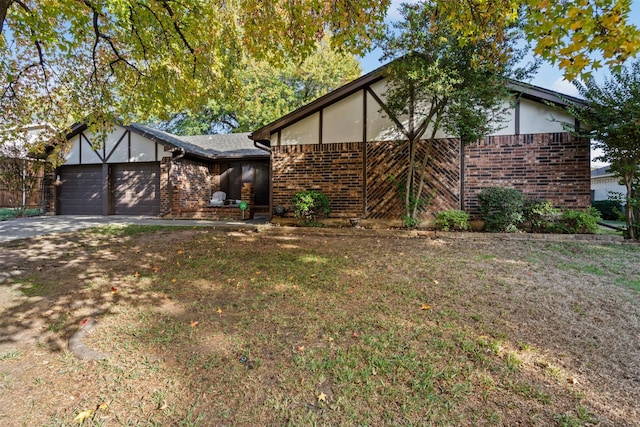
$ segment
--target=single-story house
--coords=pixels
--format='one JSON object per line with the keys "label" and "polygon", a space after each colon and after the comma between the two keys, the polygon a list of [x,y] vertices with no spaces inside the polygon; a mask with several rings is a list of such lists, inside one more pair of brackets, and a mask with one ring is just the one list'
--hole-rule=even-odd
{"label": "single-story house", "polygon": [[615,197],[617,194],[626,195],[626,187],[620,183],[621,178],[617,176],[611,171],[609,165],[591,170],[591,201],[597,201],[608,200]]}
{"label": "single-story house", "polygon": [[[271,207],[280,206],[290,211],[292,194],[301,190],[317,190],[326,194],[331,202],[332,216],[387,220],[400,218],[403,212],[399,189],[389,176],[401,177],[406,171],[408,141],[382,109],[387,88],[383,67],[364,76],[253,132],[251,138],[271,150]],[[502,129],[470,145],[462,145],[455,136],[439,133],[434,147],[424,194],[436,194],[425,215],[448,209],[462,209],[474,214],[479,212],[477,194],[485,187],[496,186],[517,188],[531,198],[550,200],[554,205],[567,208],[587,208],[590,202],[590,144],[588,140],[577,138],[563,128],[563,123],[579,124],[561,107],[566,106],[566,98],[576,103],[580,100],[545,89],[514,81],[508,81],[513,97],[506,105],[507,113]]]}
{"label": "single-story house", "polygon": [[[65,163],[55,171],[55,212],[61,214],[103,214],[170,215],[176,217],[240,218],[239,200],[249,203],[249,217],[258,211],[270,217],[275,206],[282,206],[291,216],[291,198],[299,190],[320,190],[329,197],[333,217],[378,220],[398,220],[403,213],[400,191],[390,177],[401,178],[406,169],[408,143],[393,121],[383,111],[386,83],[383,66],[249,134],[214,135],[181,137],[138,124],[116,126],[103,143],[83,125],[76,125],[68,136],[69,148],[65,154]],[[507,113],[501,129],[472,144],[462,145],[455,136],[438,133],[423,193],[435,195],[424,216],[448,209],[462,209],[476,215],[479,210],[477,194],[484,188],[492,186],[514,187],[532,198],[550,200],[557,206],[567,208],[587,208],[590,202],[590,145],[588,140],[576,138],[562,127],[564,123],[579,124],[562,108],[567,100],[582,101],[549,90],[514,81],[508,81],[513,98],[505,104]]]}
{"label": "single-story house", "polygon": [[[269,200],[269,152],[251,141],[246,134],[212,135],[184,137],[174,135],[139,124],[116,125],[104,140],[88,130],[86,124],[77,124],[67,136],[68,143],[64,155],[64,163],[56,169],[53,188],[55,204],[49,209],[59,214],[100,215],[143,215],[183,217],[230,218],[249,217],[257,212],[268,212]],[[248,204],[245,213],[240,208],[240,200]],[[213,201],[213,193],[223,196]]]}

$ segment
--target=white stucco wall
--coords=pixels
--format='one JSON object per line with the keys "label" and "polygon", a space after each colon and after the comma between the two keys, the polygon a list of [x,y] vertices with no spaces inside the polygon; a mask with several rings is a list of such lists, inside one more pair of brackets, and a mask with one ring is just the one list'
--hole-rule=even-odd
{"label": "white stucco wall", "polygon": [[520,102],[520,134],[548,133],[553,133],[564,132],[563,123],[568,123],[573,124],[574,120],[571,116],[561,111],[547,105],[529,100],[523,99]]}
{"label": "white stucco wall", "polygon": [[319,141],[320,122],[319,113],[315,113],[310,116],[303,119],[289,126],[281,131],[281,145],[317,144]]}
{"label": "white stucco wall", "polygon": [[[280,131],[280,143],[284,145],[350,142],[363,141],[362,128],[365,121],[366,138],[367,142],[405,139],[403,132],[397,128],[395,122],[388,117],[376,99],[366,88],[323,108],[323,110],[290,125]],[[566,113],[543,103],[521,98],[517,105],[514,99],[503,103],[504,113],[496,124],[497,130],[487,136],[515,135],[518,130],[520,134],[551,133],[564,133],[563,123],[573,123],[574,119]],[[369,88],[384,102],[388,84],[383,80],[372,84]],[[435,138],[455,138],[457,135],[448,135],[442,131],[438,131]],[[397,119],[408,129],[408,116],[402,116]],[[275,132],[272,136],[272,143],[277,144],[277,135]],[[320,136],[320,115],[322,115],[322,133]],[[430,137],[431,127],[425,133],[425,137]],[[421,119],[417,115],[416,126]],[[363,109],[363,96],[366,105]],[[519,116],[515,113],[519,107]],[[519,123],[515,122],[519,117]]]}
{"label": "white stucco wall", "polygon": [[[164,157],[170,157],[172,152],[166,151],[164,146],[133,132],[126,134],[127,129],[116,125],[113,130],[102,144],[96,141],[96,135],[90,132],[82,133],[73,137],[68,141],[69,147],[65,157],[65,165],[90,164],[102,164],[104,158],[108,158],[107,163],[147,162],[154,161],[159,161]],[[92,143],[98,147],[92,147]]]}
{"label": "white stucco wall", "polygon": [[364,92],[360,91],[353,95],[337,102],[323,109],[322,126],[322,143],[343,143],[363,140],[363,100]]}

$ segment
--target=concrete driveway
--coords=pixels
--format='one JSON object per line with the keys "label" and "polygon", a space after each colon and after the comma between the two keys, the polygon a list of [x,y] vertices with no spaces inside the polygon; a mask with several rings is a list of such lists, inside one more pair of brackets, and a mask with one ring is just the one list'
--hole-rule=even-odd
{"label": "concrete driveway", "polygon": [[127,225],[131,224],[173,226],[197,226],[220,227],[237,229],[242,228],[252,229],[266,221],[235,221],[181,220],[160,219],[153,217],[129,216],[82,216],[60,215],[58,216],[46,216],[14,219],[0,222],[0,243],[37,236],[77,231],[88,228],[105,225]]}

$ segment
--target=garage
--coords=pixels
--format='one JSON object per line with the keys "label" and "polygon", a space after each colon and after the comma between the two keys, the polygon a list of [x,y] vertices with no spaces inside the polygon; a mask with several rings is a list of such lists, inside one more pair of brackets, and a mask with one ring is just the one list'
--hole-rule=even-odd
{"label": "garage", "polygon": [[117,215],[160,215],[160,163],[137,163],[135,164],[117,164],[111,166],[111,174],[113,194],[112,196],[113,206],[113,213]]}
{"label": "garage", "polygon": [[58,175],[59,179],[58,191],[59,213],[63,215],[102,215],[102,204],[103,200],[102,181],[102,165],[75,165],[60,167]]}

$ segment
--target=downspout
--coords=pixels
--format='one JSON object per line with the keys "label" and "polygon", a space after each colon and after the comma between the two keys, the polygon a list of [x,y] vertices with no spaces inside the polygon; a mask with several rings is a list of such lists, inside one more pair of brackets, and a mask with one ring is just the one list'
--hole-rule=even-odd
{"label": "downspout", "polygon": [[163,217],[171,213],[173,206],[172,207],[173,199],[172,193],[171,170],[171,166],[174,162],[183,158],[186,154],[186,149],[178,148],[180,154],[174,157],[172,157],[168,164],[167,176],[168,184],[168,210],[160,214],[160,217]]}

